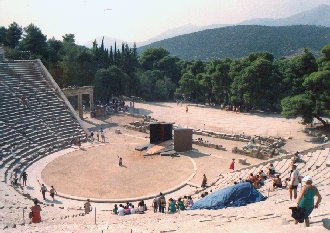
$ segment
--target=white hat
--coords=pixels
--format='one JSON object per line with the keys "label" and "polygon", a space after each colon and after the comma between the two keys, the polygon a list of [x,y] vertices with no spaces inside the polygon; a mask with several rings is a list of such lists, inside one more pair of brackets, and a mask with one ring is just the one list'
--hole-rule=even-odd
{"label": "white hat", "polygon": [[305,176],[302,181],[304,182],[311,181],[312,183],[312,176]]}

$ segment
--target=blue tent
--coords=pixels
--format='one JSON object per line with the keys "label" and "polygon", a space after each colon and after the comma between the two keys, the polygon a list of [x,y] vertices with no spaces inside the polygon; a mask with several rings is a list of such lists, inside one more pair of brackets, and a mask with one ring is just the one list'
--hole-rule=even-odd
{"label": "blue tent", "polygon": [[195,203],[192,207],[192,209],[220,209],[228,207],[237,207],[246,205],[252,203],[262,201],[266,199],[258,190],[257,191],[249,181],[244,183],[236,184],[236,185],[225,188],[216,192],[210,194]]}

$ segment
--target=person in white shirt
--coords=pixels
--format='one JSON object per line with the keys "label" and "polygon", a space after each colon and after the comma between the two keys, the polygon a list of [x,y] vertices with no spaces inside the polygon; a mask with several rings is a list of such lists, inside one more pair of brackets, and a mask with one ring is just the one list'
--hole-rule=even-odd
{"label": "person in white shirt", "polygon": [[134,206],[135,205],[131,205],[130,207],[129,205],[130,211],[131,214],[135,214],[136,212]]}
{"label": "person in white shirt", "polygon": [[292,200],[292,191],[294,194],[294,199],[298,198],[297,197],[297,190],[299,182],[299,179],[300,175],[298,169],[297,171],[297,167],[294,163],[292,166],[292,171],[290,175],[290,184],[289,188],[290,200]]}
{"label": "person in white shirt", "polygon": [[125,211],[122,204],[120,204],[118,208],[118,216],[124,216],[125,215]]}

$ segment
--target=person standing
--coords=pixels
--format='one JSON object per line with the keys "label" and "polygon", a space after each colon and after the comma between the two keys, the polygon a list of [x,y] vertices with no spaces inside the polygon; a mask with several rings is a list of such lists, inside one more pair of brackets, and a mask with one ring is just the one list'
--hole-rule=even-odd
{"label": "person standing", "polygon": [[205,174],[203,174],[203,178],[201,187],[204,188],[206,187],[207,183],[207,179]]}
{"label": "person standing", "polygon": [[57,195],[57,192],[54,188],[54,186],[51,186],[51,188],[49,192],[50,192],[50,196],[52,197],[53,201],[55,201],[55,197],[54,199],[55,195],[56,193]]}
{"label": "person standing", "polygon": [[160,213],[164,213],[166,204],[166,200],[164,195],[161,193],[160,192],[159,203],[159,211]]}
{"label": "person standing", "polygon": [[293,199],[297,199],[297,190],[299,182],[299,179],[300,175],[298,170],[297,169],[297,165],[293,164],[292,167],[292,171],[290,175],[290,183],[289,190],[290,200],[292,200],[292,192],[294,193],[293,197],[295,198]]}
{"label": "person standing", "polygon": [[43,184],[42,185],[40,191],[42,194],[44,200],[46,200],[46,196],[45,195],[47,191],[47,187]]}
{"label": "person standing", "polygon": [[235,162],[235,158],[234,160],[233,158],[229,168],[231,171],[234,171]]}
{"label": "person standing", "polygon": [[121,168],[122,164],[122,159],[123,158],[119,157],[119,165]]}
{"label": "person standing", "polygon": [[86,199],[88,200],[84,203],[84,206],[85,214],[89,214],[92,210],[91,203],[90,204],[90,199]]}
{"label": "person standing", "polygon": [[24,186],[28,185],[26,184],[27,182],[27,176],[28,176],[26,172],[25,171],[22,173],[23,185]]}
{"label": "person standing", "polygon": [[158,209],[159,197],[155,197],[153,200],[153,204],[152,204],[154,211],[154,213],[156,213]]}
{"label": "person standing", "polygon": [[[312,178],[311,176],[307,176],[303,178],[303,183],[305,183],[305,185],[302,189],[302,191],[299,197],[297,202],[297,206],[303,209],[305,225],[308,228],[310,224],[309,220],[309,216],[312,212],[315,209],[313,208],[317,209],[322,199],[322,198],[317,188],[313,185],[312,184]],[[314,197],[317,196],[317,201],[314,205]],[[299,222],[295,221],[295,225]]]}

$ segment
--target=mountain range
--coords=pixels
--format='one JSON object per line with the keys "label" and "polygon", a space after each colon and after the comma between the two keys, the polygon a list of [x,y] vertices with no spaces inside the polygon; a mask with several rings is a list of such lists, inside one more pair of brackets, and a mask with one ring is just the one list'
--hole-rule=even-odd
{"label": "mountain range", "polygon": [[316,55],[325,44],[330,44],[330,28],[321,26],[306,25],[284,26],[272,26],[246,25],[240,25],[206,30],[163,40],[138,48],[140,54],[148,48],[164,48],[169,51],[171,55],[187,60],[208,60],[216,58],[238,58],[246,56],[254,52],[266,51],[271,53],[276,57],[294,56],[307,48],[311,49]]}
{"label": "mountain range", "polygon": [[[139,52],[143,52],[146,48],[159,47],[163,47],[169,50],[172,54],[184,59],[210,59],[218,56],[239,57],[244,54],[235,52],[231,54],[229,48],[234,46],[232,39],[236,42],[238,47],[246,51],[256,51],[256,49],[273,52],[277,56],[289,56],[299,52],[305,47],[310,47],[317,54],[321,45],[311,41],[314,39],[323,43],[330,43],[328,39],[324,38],[327,34],[327,29],[308,27],[303,27],[303,32],[296,32],[299,34],[303,34],[310,39],[306,38],[303,43],[294,41],[299,38],[285,29],[275,28],[278,26],[301,25],[314,25],[330,27],[330,5],[321,5],[315,8],[293,15],[289,17],[277,19],[263,18],[252,19],[241,22],[236,25],[212,24],[214,25],[200,26],[189,24],[168,30],[146,41],[136,43],[139,48]],[[195,51],[182,51],[182,49],[192,50],[191,46],[186,48],[185,41],[190,41],[192,44],[194,39],[203,44],[209,45],[221,50],[215,51],[211,49],[209,55],[204,51],[197,52]],[[278,52],[271,48],[264,45],[268,43],[274,44],[273,39],[267,40],[267,36],[274,34],[272,30],[277,32],[281,31],[286,38],[278,38],[278,46],[282,44],[285,48]],[[253,34],[259,38],[258,42],[262,44],[256,44],[257,48],[242,48],[242,44],[248,45],[252,41],[244,41],[244,37],[250,38]],[[108,48],[116,42],[119,49],[123,40],[104,36],[104,45]],[[272,26],[268,28],[253,27],[253,31],[249,32],[243,27],[236,27],[239,26],[253,25]],[[322,31],[322,38],[314,38],[314,35],[308,34],[308,30],[313,30],[318,32]],[[233,38],[228,32],[230,31],[241,36],[240,40]],[[93,39],[84,45],[88,47],[92,47]],[[102,36],[96,38],[98,44],[101,44]],[[223,31],[227,37],[218,34]],[[126,42],[132,47],[134,42]],[[283,40],[290,43],[292,44],[283,44]],[[223,45],[219,47],[220,40]],[[259,39],[264,37],[264,42]],[[195,48],[204,46],[196,46],[194,42]],[[200,36],[204,36],[203,40]],[[223,48],[226,44],[227,48]],[[219,30],[224,28],[224,31]],[[247,33],[246,36],[242,33]]]}
{"label": "mountain range", "polygon": [[301,25],[313,25],[330,27],[330,6],[324,4],[310,10],[306,11],[293,15],[289,17],[277,19],[265,18],[260,18],[247,20],[240,23],[238,24],[241,25],[253,25],[274,26],[278,26]]}

